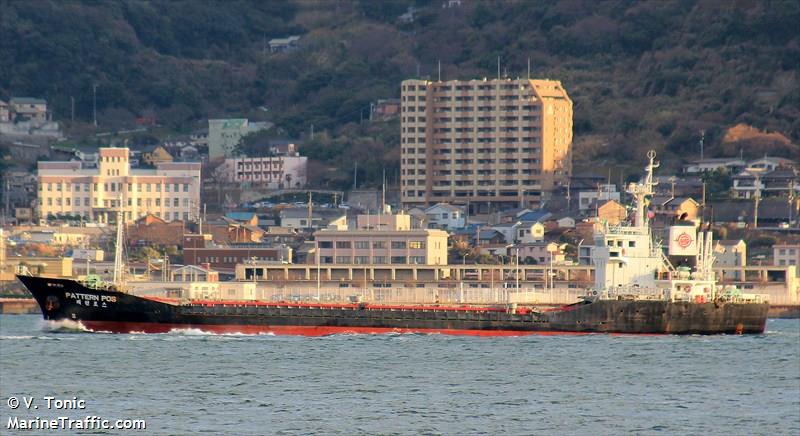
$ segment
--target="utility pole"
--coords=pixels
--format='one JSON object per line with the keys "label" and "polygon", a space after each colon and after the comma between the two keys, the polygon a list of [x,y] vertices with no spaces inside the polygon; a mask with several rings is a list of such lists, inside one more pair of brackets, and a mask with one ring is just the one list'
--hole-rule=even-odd
{"label": "utility pole", "polygon": [[307,204],[308,212],[308,227],[309,229],[313,229],[312,222],[313,217],[312,204],[312,194],[310,190],[308,193],[308,206]]}
{"label": "utility pole", "polygon": [[754,203],[754,229],[758,229],[758,212],[760,200],[761,191],[760,182],[760,172],[754,171],[755,180]]}
{"label": "utility pole", "polygon": [[74,96],[72,96],[70,97],[71,103],[71,122],[74,122],[75,116],[75,101]]}
{"label": "utility pole", "polygon": [[700,158],[701,160],[704,159],[704,140],[705,130],[701,130],[700,132],[701,134],[701,138],[699,143],[700,147]]}
{"label": "utility pole", "polygon": [[95,128],[98,126],[97,119],[96,98],[96,96],[97,84],[93,84],[93,121]]}

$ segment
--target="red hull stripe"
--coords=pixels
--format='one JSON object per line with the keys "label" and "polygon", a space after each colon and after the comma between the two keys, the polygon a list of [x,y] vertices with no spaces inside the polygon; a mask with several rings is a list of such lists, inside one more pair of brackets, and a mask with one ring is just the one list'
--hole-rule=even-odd
{"label": "red hull stripe", "polygon": [[309,336],[323,336],[337,334],[370,334],[403,333],[438,334],[471,336],[484,336],[488,337],[503,336],[552,335],[579,335],[588,333],[573,332],[497,330],[426,329],[404,328],[354,327],[322,326],[281,326],[259,325],[234,325],[216,324],[210,325],[188,324],[173,324],[130,322],[102,321],[82,321],[83,326],[91,330],[97,332],[128,333],[166,333],[176,330],[186,330],[191,329],[216,334],[265,334]]}
{"label": "red hull stripe", "polygon": [[[252,301],[222,300],[192,300],[189,305],[209,307],[214,307],[218,306],[225,307],[240,307],[257,306],[280,307],[305,308],[340,309],[361,309],[361,304],[348,304],[293,302]],[[389,305],[364,303],[364,308],[368,310],[394,310],[407,311],[414,310],[437,311],[489,312],[506,312],[507,309],[500,307],[462,306],[416,305]],[[163,303],[178,305],[183,304],[179,301],[174,299],[149,296],[144,296],[140,298]],[[522,308],[518,308],[516,312],[523,312],[527,313],[529,310]]]}

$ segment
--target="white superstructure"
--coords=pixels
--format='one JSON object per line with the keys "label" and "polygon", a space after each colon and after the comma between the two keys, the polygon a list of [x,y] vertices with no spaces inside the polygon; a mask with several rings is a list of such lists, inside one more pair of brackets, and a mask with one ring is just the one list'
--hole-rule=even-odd
{"label": "white superstructure", "polygon": [[605,223],[598,224],[599,229],[594,236],[595,245],[592,259],[595,265],[595,288],[593,294],[605,298],[663,299],[670,300],[691,301],[699,303],[718,300],[760,300],[758,295],[742,295],[734,288],[718,288],[712,269],[714,260],[712,232],[697,232],[694,225],[677,225],[670,229],[670,255],[678,255],[694,261],[694,269],[687,267],[674,267],[663,253],[661,244],[653,240],[646,212],[648,197],[653,195],[655,183],[653,176],[654,169],[660,166],[655,161],[655,152],[651,150],[648,154],[649,161],[644,182],[631,183],[627,191],[634,197],[635,207],[632,224],[609,225]]}

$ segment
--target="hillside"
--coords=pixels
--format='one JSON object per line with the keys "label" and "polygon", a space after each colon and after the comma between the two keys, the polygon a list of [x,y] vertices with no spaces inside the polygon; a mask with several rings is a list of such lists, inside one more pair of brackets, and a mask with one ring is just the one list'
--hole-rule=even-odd
{"label": "hillside", "polygon": [[[655,148],[674,162],[699,155],[700,130],[705,132],[706,155],[770,153],[800,157],[800,31],[800,3],[793,1],[660,0],[651,2],[574,0],[554,1],[461,1],[461,6],[443,7],[443,1],[407,0],[379,2],[369,1],[203,2],[183,1],[60,2],[43,0],[34,2],[0,1],[0,58],[14,61],[0,63],[0,98],[23,94],[48,98],[57,119],[69,119],[71,97],[75,98],[77,119],[91,120],[92,84],[98,84],[97,101],[101,126],[108,128],[131,125],[136,116],[154,113],[160,123],[175,131],[191,131],[205,117],[246,116],[275,121],[284,134],[306,136],[313,126],[317,134],[304,151],[320,161],[317,181],[347,186],[354,161],[359,159],[360,179],[375,184],[385,166],[390,174],[398,169],[398,123],[359,124],[373,100],[399,96],[399,81],[420,75],[436,78],[440,61],[442,79],[496,76],[499,55],[502,75],[525,76],[530,59],[532,76],[560,79],[574,100],[577,167],[591,161],[612,166],[638,156],[642,149]],[[792,143],[751,147],[721,141],[727,130],[738,124],[785,136]],[[302,35],[299,49],[290,53],[268,53],[267,40],[294,34]],[[411,24],[397,20],[412,5],[418,8]]]}

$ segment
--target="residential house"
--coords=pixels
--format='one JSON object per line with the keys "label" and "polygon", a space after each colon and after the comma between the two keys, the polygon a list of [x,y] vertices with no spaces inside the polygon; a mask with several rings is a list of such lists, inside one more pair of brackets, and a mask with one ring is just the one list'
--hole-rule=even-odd
{"label": "residential house", "polygon": [[176,282],[219,282],[219,273],[209,268],[206,268],[202,266],[192,265],[187,265],[171,270],[170,275],[171,281]]}
{"label": "residential house", "polygon": [[28,120],[39,123],[43,123],[48,121],[47,102],[43,99],[28,97],[12,97],[9,103],[10,109],[13,118],[12,121],[19,121]]}
{"label": "residential house", "polygon": [[[758,227],[777,227],[797,220],[800,213],[800,199],[791,202],[783,198],[768,198],[759,201],[758,222]],[[707,205],[706,218],[716,223],[726,223],[735,224],[741,227],[752,226],[754,222],[755,202],[751,201],[730,201],[715,203]]]}
{"label": "residential house", "polygon": [[563,264],[565,261],[565,251],[566,245],[549,242],[541,241],[537,242],[518,244],[508,248],[508,255],[511,257],[516,257],[518,252],[521,264],[534,264],[543,265],[548,264],[552,261],[553,264]]}
{"label": "residential house", "polygon": [[544,223],[546,232],[557,229],[562,229],[575,228],[576,224],[576,221],[574,217],[567,213],[562,213],[553,215],[547,219]]}
{"label": "residential house", "polygon": [[399,115],[401,106],[400,99],[393,98],[395,99],[380,99],[375,103],[371,105],[371,111],[370,120],[384,120]]}
{"label": "residential house", "polygon": [[255,225],[240,222],[226,217],[203,224],[203,231],[211,236],[214,242],[220,244],[243,243],[261,243],[266,231]]}
{"label": "residential house", "polygon": [[797,168],[783,167],[776,167],[771,170],[769,165],[765,163],[762,168],[756,170],[749,168],[734,176],[733,177],[733,185],[731,189],[734,198],[745,199],[754,198],[757,191],[761,198],[776,197],[787,197],[793,192],[795,197],[800,197],[800,172]]}
{"label": "residential house", "polygon": [[259,218],[257,214],[252,212],[229,212],[225,214],[225,218],[235,221],[236,223],[249,225],[254,226],[259,226]]}
{"label": "residential house", "polygon": [[[485,245],[507,244],[506,241],[506,236],[501,232],[494,228],[481,228],[474,234],[477,241],[476,245],[480,246]],[[512,233],[513,235],[513,229],[509,228]]]}
{"label": "residential house", "polygon": [[739,172],[746,167],[744,160],[737,158],[710,158],[695,160],[683,166],[683,172],[690,174],[696,174],[710,172],[719,170],[731,174]]}
{"label": "residential house", "polygon": [[332,225],[347,225],[346,213],[339,209],[312,209],[310,220],[309,222],[309,212],[308,208],[287,208],[279,212],[280,223],[282,227],[297,229],[320,229]]}
{"label": "residential house", "polygon": [[773,247],[773,258],[775,266],[800,266],[800,244],[795,243],[793,244],[775,244]]}
{"label": "residential house", "polygon": [[496,256],[508,256],[508,244],[501,243],[499,244],[489,244],[481,245],[477,247],[480,255]]}
{"label": "residential house", "polygon": [[140,247],[145,246],[180,246],[182,242],[182,237],[185,227],[183,221],[168,221],[149,213],[130,224],[126,228],[125,235],[128,245]]}
{"label": "residential house", "polygon": [[763,156],[765,157],[754,160],[748,162],[746,169],[753,169],[765,171],[773,171],[779,169],[792,169],[797,168],[798,162],[790,159],[779,157],[775,157]]}
{"label": "residential house", "polygon": [[466,216],[463,208],[446,203],[438,203],[424,210],[424,213],[427,218],[427,228],[436,228],[450,230],[466,227]]}
{"label": "residential house", "polygon": [[425,212],[425,208],[421,207],[414,207],[409,210],[405,212],[411,216],[411,224],[413,228],[428,228],[429,219]]}
{"label": "residential house", "polygon": [[514,231],[514,237],[513,241],[509,241],[507,242],[520,243],[532,243],[544,240],[545,225],[540,222],[521,221],[516,224]]}
{"label": "residential house", "polygon": [[[715,260],[714,266],[719,267],[744,267],[747,263],[747,257],[746,244],[744,240],[718,240],[714,242],[713,253]],[[732,272],[726,272],[725,277],[735,280],[741,280],[741,271],[734,271]]]}
{"label": "residential house", "polygon": [[627,209],[617,201],[613,200],[607,200],[595,205],[589,209],[595,209],[597,213],[596,218],[601,222],[606,222],[611,225],[617,225],[626,220],[627,216]]}
{"label": "residential house", "polygon": [[141,158],[141,162],[145,164],[150,166],[154,166],[159,163],[166,162],[173,162],[173,157],[163,146],[159,145],[154,145],[146,148],[142,151]]}
{"label": "residential house", "polygon": [[653,214],[652,223],[656,226],[668,226],[672,224],[677,220],[693,221],[698,218],[700,206],[694,199],[687,197],[654,196],[650,203],[650,210]]}
{"label": "residential house", "polygon": [[10,105],[6,102],[2,100],[0,100],[0,123],[4,123],[12,121],[11,120],[11,114]]}
{"label": "residential house", "polygon": [[36,175],[30,172],[27,168],[21,167],[10,167],[3,170],[2,178],[2,187],[0,187],[4,192],[4,206],[11,208],[21,207],[22,208],[29,208],[36,198],[37,192],[37,180]]}
{"label": "residential house", "polygon": [[269,49],[271,53],[286,53],[295,50],[299,47],[299,41],[301,37],[298,35],[294,35],[283,38],[277,38],[271,39],[268,43]]}
{"label": "residential house", "polygon": [[596,202],[601,202],[607,200],[613,200],[620,203],[620,192],[617,191],[616,185],[612,184],[601,184],[594,190],[589,190],[578,192],[579,204],[579,210],[584,211],[590,208],[591,205]]}

